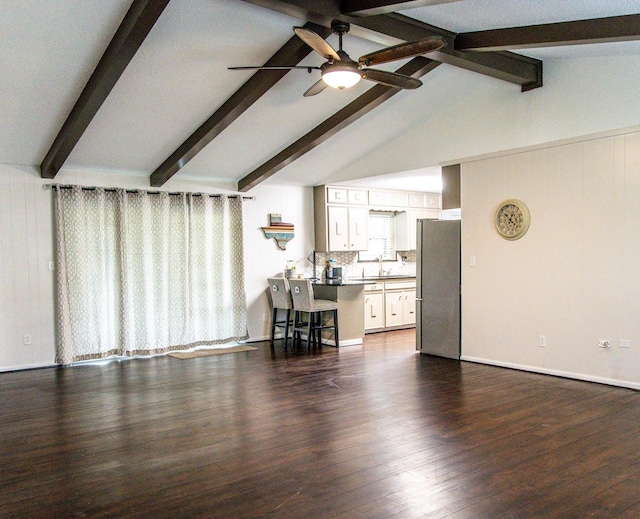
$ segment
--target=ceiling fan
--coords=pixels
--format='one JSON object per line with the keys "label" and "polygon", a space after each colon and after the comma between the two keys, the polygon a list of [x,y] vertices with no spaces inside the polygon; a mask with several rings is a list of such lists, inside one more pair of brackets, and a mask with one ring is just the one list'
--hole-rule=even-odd
{"label": "ceiling fan", "polygon": [[342,36],[348,32],[350,28],[349,23],[338,21],[332,21],[332,28],[339,38],[339,50],[335,51],[332,46],[316,33],[303,27],[293,27],[295,34],[314,50],[324,57],[327,61],[319,67],[315,66],[255,66],[229,67],[230,70],[246,70],[250,69],[269,70],[281,70],[304,69],[308,71],[321,70],[321,79],[314,84],[304,93],[305,97],[316,95],[329,86],[339,89],[349,88],[364,79],[392,87],[407,89],[415,89],[423,84],[420,80],[405,75],[367,67],[422,55],[440,49],[447,44],[441,36],[434,36],[385,48],[362,56],[356,61],[352,60],[342,48]]}

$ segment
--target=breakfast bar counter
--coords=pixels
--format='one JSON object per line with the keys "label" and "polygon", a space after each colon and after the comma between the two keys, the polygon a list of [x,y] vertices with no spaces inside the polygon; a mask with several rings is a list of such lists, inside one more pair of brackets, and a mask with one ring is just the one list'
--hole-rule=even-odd
{"label": "breakfast bar counter", "polygon": [[341,346],[362,344],[364,336],[364,287],[369,281],[357,279],[326,279],[312,279],[314,297],[338,302],[339,337]]}

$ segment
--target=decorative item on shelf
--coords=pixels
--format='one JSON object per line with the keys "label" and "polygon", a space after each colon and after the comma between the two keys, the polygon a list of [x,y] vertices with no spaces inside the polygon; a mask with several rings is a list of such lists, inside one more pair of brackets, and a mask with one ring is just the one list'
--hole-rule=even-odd
{"label": "decorative item on shelf", "polygon": [[286,245],[290,240],[294,238],[294,224],[282,222],[282,218],[281,214],[269,214],[270,221],[270,225],[266,227],[261,228],[266,238],[274,238],[278,247],[282,250],[286,250]]}
{"label": "decorative item on shelf", "polygon": [[291,278],[295,278],[296,276],[296,264],[295,260],[287,260],[285,267],[284,273],[284,277],[289,279]]}

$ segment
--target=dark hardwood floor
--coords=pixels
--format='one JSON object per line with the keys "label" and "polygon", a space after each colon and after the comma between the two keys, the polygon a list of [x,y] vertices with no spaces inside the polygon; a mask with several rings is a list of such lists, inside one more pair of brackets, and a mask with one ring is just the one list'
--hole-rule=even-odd
{"label": "dark hardwood floor", "polygon": [[36,518],[114,517],[119,518],[394,518],[640,518],[640,393],[629,390],[420,355],[414,351],[414,330],[368,335],[364,346],[285,353],[280,344],[257,343],[257,351],[183,360],[167,357],[0,374],[0,517]]}

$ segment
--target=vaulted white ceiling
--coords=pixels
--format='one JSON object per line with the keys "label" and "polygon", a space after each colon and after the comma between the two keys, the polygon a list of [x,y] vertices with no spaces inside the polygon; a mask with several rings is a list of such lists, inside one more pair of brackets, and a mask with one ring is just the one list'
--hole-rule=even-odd
{"label": "vaulted white ceiling", "polygon": [[[262,65],[293,36],[292,28],[308,21],[242,0],[171,0],[65,161],[64,168],[148,176],[254,74],[250,71],[230,71],[229,66]],[[39,167],[133,1],[129,0],[105,0],[98,3],[81,0],[5,0],[0,7],[0,162]],[[293,70],[281,80],[181,168],[175,176],[203,180],[230,187],[375,85],[363,80],[354,88],[342,91],[328,89],[313,97],[303,98],[302,93],[320,77],[318,71]],[[401,92],[264,181],[310,186],[340,179],[341,170],[457,103],[478,88],[489,88],[499,80],[444,64],[422,77],[422,88]],[[460,0],[400,11],[402,15],[457,33],[640,13],[640,0]],[[640,55],[640,42],[619,42],[514,50],[520,54],[544,60],[622,54]],[[393,39],[354,28],[344,38],[344,49],[354,58],[393,43]],[[301,64],[320,66],[324,58],[312,52]],[[397,62],[380,68],[395,70],[405,62]],[[337,49],[337,36],[331,35],[326,40]],[[423,164],[427,169],[438,164]]]}

